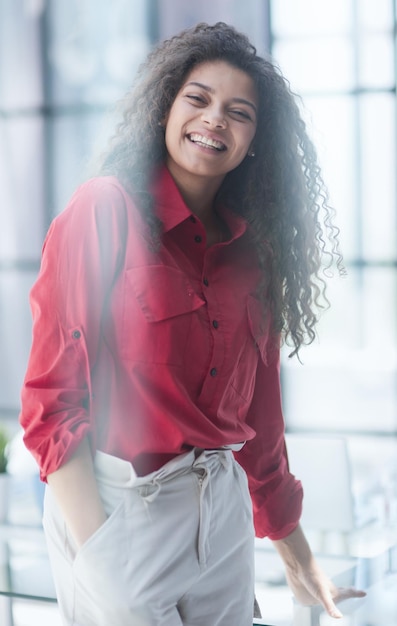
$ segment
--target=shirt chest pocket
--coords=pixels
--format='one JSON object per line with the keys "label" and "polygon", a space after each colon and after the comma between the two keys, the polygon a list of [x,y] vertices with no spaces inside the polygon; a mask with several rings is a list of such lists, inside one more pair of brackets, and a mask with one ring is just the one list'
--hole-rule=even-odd
{"label": "shirt chest pocket", "polygon": [[205,301],[196,293],[185,274],[177,268],[159,265],[129,269],[125,275],[122,319],[121,348],[122,358],[137,362],[176,365],[180,367],[183,363],[193,317],[195,311],[205,305]]}

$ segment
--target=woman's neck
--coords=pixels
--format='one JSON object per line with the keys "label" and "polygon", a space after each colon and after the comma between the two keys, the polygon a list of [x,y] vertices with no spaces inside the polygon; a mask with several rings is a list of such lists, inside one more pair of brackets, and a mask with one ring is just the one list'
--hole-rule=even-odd
{"label": "woman's neck", "polygon": [[204,226],[213,224],[214,216],[215,199],[223,179],[195,176],[185,172],[173,171],[174,168],[169,168],[170,173],[186,205],[200,220]]}
{"label": "woman's neck", "polygon": [[203,177],[192,175],[188,172],[174,171],[176,168],[169,167],[170,173],[186,205],[199,219],[205,228],[207,241],[207,246],[224,241],[229,237],[230,233],[225,223],[215,210],[215,199],[223,179]]}

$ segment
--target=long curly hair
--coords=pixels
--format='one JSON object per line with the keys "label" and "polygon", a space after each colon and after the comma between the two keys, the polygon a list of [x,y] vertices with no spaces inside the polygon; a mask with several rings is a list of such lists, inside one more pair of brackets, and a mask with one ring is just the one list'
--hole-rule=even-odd
{"label": "long curly hair", "polygon": [[257,88],[259,103],[256,134],[254,140],[255,158],[245,158],[237,168],[227,174],[218,193],[217,200],[244,218],[250,225],[263,276],[258,288],[258,295],[272,316],[274,333],[281,333],[292,348],[291,356],[298,353],[300,346],[313,342],[319,312],[329,306],[324,275],[334,266],[343,275],[344,269],[338,241],[339,230],[333,223],[334,211],[328,204],[328,197],[317,160],[316,150],[308,135],[298,107],[298,100],[276,64],[269,58],[260,57],[246,36],[227,24],[220,22],[213,25],[201,23],[161,43],[152,50],[138,72],[133,86],[120,103],[122,118],[102,160],[99,173],[115,175],[134,196],[151,235],[152,244],[161,239],[161,224],[154,213],[153,200],[148,190],[152,174],[165,159],[166,152],[162,122],[169,111],[177,94],[193,68],[204,62],[222,60],[247,73],[253,80]]}

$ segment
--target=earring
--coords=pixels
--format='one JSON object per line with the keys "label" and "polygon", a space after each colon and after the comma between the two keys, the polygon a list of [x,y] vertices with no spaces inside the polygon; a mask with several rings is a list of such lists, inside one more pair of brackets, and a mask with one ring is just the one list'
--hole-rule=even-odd
{"label": "earring", "polygon": [[255,157],[255,152],[253,150],[249,150],[251,151],[247,151],[249,152],[247,153],[249,157]]}

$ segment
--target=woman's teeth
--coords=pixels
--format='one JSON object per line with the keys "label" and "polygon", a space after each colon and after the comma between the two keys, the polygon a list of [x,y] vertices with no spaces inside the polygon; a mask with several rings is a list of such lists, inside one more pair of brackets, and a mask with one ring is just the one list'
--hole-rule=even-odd
{"label": "woman's teeth", "polygon": [[222,151],[226,149],[226,146],[222,142],[212,139],[203,136],[195,133],[188,135],[189,140],[195,143],[207,147],[213,148],[219,151]]}

